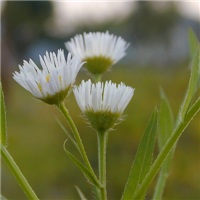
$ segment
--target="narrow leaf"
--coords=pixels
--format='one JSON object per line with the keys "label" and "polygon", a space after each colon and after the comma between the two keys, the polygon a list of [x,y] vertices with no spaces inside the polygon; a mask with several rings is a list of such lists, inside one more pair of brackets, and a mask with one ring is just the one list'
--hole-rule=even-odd
{"label": "narrow leaf", "polygon": [[66,140],[63,147],[64,147],[64,149],[66,153],[70,158],[83,173],[86,177],[87,177],[88,181],[99,188],[101,188],[101,187],[100,183],[95,180],[92,175],[88,168],[83,165],[78,159],[67,150],[66,151],[65,144],[67,140]]}
{"label": "narrow leaf", "polygon": [[[158,138],[159,150],[161,151],[164,146],[171,135],[173,131],[174,122],[173,121],[173,115],[168,101],[163,90],[161,88],[161,92],[160,90],[162,100],[160,109],[159,113],[158,122]],[[167,178],[169,174],[170,170],[171,160],[172,162],[173,151],[171,151],[164,162],[161,168],[155,191],[153,198],[155,200],[159,200],[163,197],[162,196]]]}
{"label": "narrow leaf", "polygon": [[80,153],[81,153],[79,148],[76,142],[73,138],[68,132],[58,119],[57,120],[57,121],[60,126],[64,131],[67,136],[78,150]]}
{"label": "narrow leaf", "polygon": [[4,98],[2,87],[1,83],[0,85],[1,95],[1,140],[2,146],[3,144],[6,148],[7,139],[7,135],[6,124],[6,112]]}
{"label": "narrow leaf", "polygon": [[16,179],[18,183],[21,187],[24,192],[28,198],[30,200],[38,200],[38,198],[33,190],[22,173],[17,165],[7,150],[4,145],[1,144],[1,141],[0,144],[1,155],[4,160]]}
{"label": "narrow leaf", "polygon": [[198,46],[198,39],[196,35],[192,29],[190,27],[189,30],[189,37],[190,47],[191,57],[192,59],[195,54],[195,52]]}
{"label": "narrow leaf", "polygon": [[143,196],[154,178],[165,159],[176,143],[183,132],[189,124],[195,115],[199,112],[200,108],[200,96],[195,103],[194,103],[186,114],[184,122],[178,124],[178,125],[173,132],[169,139],[165,145],[162,149],[158,156],[151,167],[150,170],[145,178],[141,184],[134,197],[134,200],[138,200],[139,199]]}
{"label": "narrow leaf", "polygon": [[78,193],[81,200],[87,200],[83,193],[82,192],[79,188],[80,187],[75,186],[76,189]]}
{"label": "narrow leaf", "polygon": [[164,146],[171,135],[173,131],[174,127],[174,119],[172,111],[170,105],[166,96],[163,90],[161,88],[161,92],[160,90],[162,100],[160,109],[158,117],[158,140],[159,150],[161,151],[163,147]]}
{"label": "narrow leaf", "polygon": [[130,172],[128,180],[126,184],[126,185],[122,199],[123,200],[133,199],[133,197],[139,186],[145,177],[149,170],[151,165],[153,153],[154,146],[155,144],[155,140],[157,125],[157,109],[155,108],[153,112],[147,127],[145,131],[137,151],[135,159]]}
{"label": "narrow leaf", "polygon": [[194,56],[193,63],[192,61],[192,66],[190,78],[188,89],[179,113],[179,116],[178,123],[185,119],[184,118],[191,104],[195,94],[199,85],[200,73],[200,47],[198,47]]}

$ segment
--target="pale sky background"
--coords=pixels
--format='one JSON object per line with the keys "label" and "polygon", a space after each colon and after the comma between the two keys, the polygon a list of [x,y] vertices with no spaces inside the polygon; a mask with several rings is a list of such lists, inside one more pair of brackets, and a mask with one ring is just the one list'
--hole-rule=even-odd
{"label": "pale sky background", "polygon": [[[101,23],[105,21],[113,20],[117,21],[122,20],[131,13],[132,10],[136,8],[136,5],[134,1],[101,1],[97,0],[95,1],[53,1],[54,5],[54,20],[53,18],[54,25],[53,29],[55,30],[53,34],[64,34],[69,33],[73,31],[75,27],[79,25],[79,23],[83,23],[89,25],[93,23]],[[188,0],[189,1],[176,1],[177,7],[181,14],[188,17],[192,19],[199,20],[200,22],[200,1],[196,0],[192,1]],[[159,1],[155,1],[155,5],[158,5],[158,9],[164,9],[166,4],[165,2]],[[50,23],[52,27],[52,20]]]}

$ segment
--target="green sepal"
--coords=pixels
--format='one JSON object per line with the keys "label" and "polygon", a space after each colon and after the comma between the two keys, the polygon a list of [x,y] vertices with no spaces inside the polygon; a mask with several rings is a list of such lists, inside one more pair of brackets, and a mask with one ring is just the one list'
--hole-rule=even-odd
{"label": "green sepal", "polygon": [[86,177],[90,183],[98,187],[99,188],[103,187],[101,185],[101,184],[94,179],[89,169],[85,166],[72,154],[67,150],[66,151],[65,144],[67,140],[66,140],[63,146],[64,148],[64,150],[66,153],[75,164],[83,173]]}
{"label": "green sepal", "polygon": [[76,189],[78,193],[81,200],[87,200],[87,199],[82,192],[78,186],[75,186]]}
{"label": "green sepal", "polygon": [[5,107],[4,96],[1,83],[0,82],[1,97],[1,141],[2,145],[6,147],[7,139],[7,134],[6,119],[6,109]]}
{"label": "green sepal", "polygon": [[95,56],[93,57],[89,57],[85,59],[86,63],[84,65],[90,73],[95,74],[101,74],[105,72],[113,65],[113,61],[109,58],[104,56]]}
{"label": "green sepal", "polygon": [[[148,124],[141,141],[138,148],[129,176],[124,192],[122,199],[123,200],[129,200],[133,199],[135,193],[148,172],[150,168],[152,160],[154,147],[155,143],[155,139],[157,127],[157,109],[155,108],[152,114]],[[140,198],[140,199],[144,197],[144,195]]]}
{"label": "green sepal", "polygon": [[92,127],[93,128],[99,132],[105,132],[113,127],[116,123],[120,117],[121,115],[121,113],[119,112],[112,113],[111,111],[100,111],[94,112],[91,108],[90,110],[86,110],[84,113],[88,121]]}
{"label": "green sepal", "polygon": [[42,99],[38,98],[38,99],[48,104],[53,105],[57,105],[61,103],[69,94],[71,90],[71,85],[69,85],[67,89],[61,91],[53,95],[49,95],[45,98],[40,98]]}

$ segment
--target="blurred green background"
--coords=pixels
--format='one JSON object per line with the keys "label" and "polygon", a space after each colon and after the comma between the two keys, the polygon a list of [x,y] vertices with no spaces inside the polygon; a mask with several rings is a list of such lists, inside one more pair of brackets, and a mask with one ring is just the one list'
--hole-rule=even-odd
{"label": "blurred green background", "polygon": [[[37,100],[20,86],[12,78],[12,74],[24,60],[31,58],[38,64],[38,54],[44,55],[46,50],[56,52],[58,48],[64,48],[64,43],[76,34],[84,32],[109,30],[109,32],[123,37],[126,41],[131,43],[126,56],[108,72],[103,77],[103,81],[110,80],[117,83],[123,82],[127,85],[134,87],[135,91],[133,98],[125,111],[125,120],[114,128],[110,134],[107,152],[107,182],[109,199],[120,199],[139,143],[154,107],[160,105],[159,87],[162,86],[169,100],[175,117],[184,96],[189,79],[190,67],[190,59],[188,35],[188,30],[190,26],[199,37],[200,21],[184,14],[183,5],[179,2],[101,2],[79,3],[40,1],[18,2],[6,1],[1,4],[1,38],[2,42],[1,49],[1,78],[5,95],[7,114],[8,140],[8,150],[31,185],[40,199],[79,199],[74,186],[77,185],[89,199],[93,199],[90,186],[85,180],[83,175],[67,156],[63,149],[63,144],[66,139],[66,135],[55,120],[58,119],[65,125],[66,129],[70,131],[69,127],[58,110],[53,106],[47,105]],[[174,156],[170,175],[165,190],[163,199],[188,199],[193,200],[200,199],[200,164],[199,160],[200,154],[199,121],[200,114],[198,114],[180,138]],[[66,105],[79,130],[89,158],[93,167],[97,173],[97,149],[96,134],[84,121],[72,93],[66,100]],[[1,174],[1,192],[7,199],[27,199],[2,159]],[[86,80],[93,77],[83,68],[78,75],[76,84],[80,83],[82,79]],[[73,15],[67,15],[65,19],[63,14],[60,19],[56,13],[61,12],[58,8],[66,9],[66,13],[73,8]],[[156,181],[156,178],[148,191],[146,199],[151,199]],[[70,140],[67,144],[68,150],[78,155]],[[155,150],[155,158],[158,153],[158,147],[156,143]],[[187,2],[187,10],[191,5],[195,6],[191,2]]]}

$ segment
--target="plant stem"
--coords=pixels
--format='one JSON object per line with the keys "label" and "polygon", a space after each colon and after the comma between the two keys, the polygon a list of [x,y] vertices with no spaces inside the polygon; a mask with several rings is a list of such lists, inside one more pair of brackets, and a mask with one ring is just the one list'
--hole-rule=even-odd
{"label": "plant stem", "polygon": [[[98,184],[99,182],[91,166],[86,154],[82,141],[80,137],[80,135],[71,117],[70,116],[68,111],[63,102],[62,102],[58,105],[57,106],[64,116],[69,124],[73,133],[79,148],[81,153],[81,155],[87,167],[90,171],[93,177]],[[101,187],[99,183],[99,188]]]}
{"label": "plant stem", "polygon": [[94,74],[95,82],[96,83],[101,81],[101,74]]}
{"label": "plant stem", "polygon": [[153,196],[152,200],[161,200],[162,198],[163,193],[166,182],[168,175],[168,173],[164,174],[162,170],[163,169],[161,169],[158,179],[156,186],[154,195]]}
{"label": "plant stem", "polygon": [[11,156],[4,146],[0,143],[1,153],[1,154],[5,161],[8,166],[12,172],[19,184],[25,193],[29,200],[39,200],[35,193],[34,192],[24,176]]}
{"label": "plant stem", "polygon": [[106,184],[106,153],[107,137],[107,133],[103,131],[98,131],[98,153],[99,169],[99,177],[100,181],[103,186],[104,187],[100,189],[101,194],[101,198],[102,200],[106,200],[107,199]]}
{"label": "plant stem", "polygon": [[172,149],[181,135],[190,122],[200,109],[200,96],[198,99],[193,105],[187,113],[184,120],[179,123],[179,124],[170,137],[165,145],[162,149],[152,166],[150,170],[143,181],[136,193],[134,197],[134,200],[140,199],[143,196],[151,182],[157,173],[160,167],[169,153]]}

